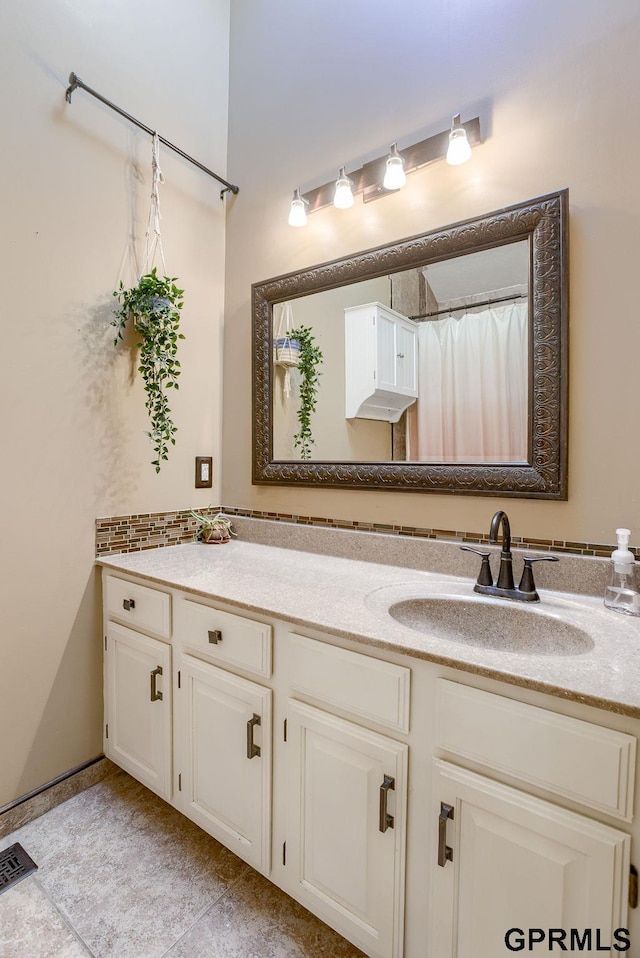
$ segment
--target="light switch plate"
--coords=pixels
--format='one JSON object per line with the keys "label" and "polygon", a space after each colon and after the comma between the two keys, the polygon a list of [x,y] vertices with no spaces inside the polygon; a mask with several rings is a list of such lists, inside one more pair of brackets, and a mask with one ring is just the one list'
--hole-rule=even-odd
{"label": "light switch plate", "polygon": [[213,476],[212,457],[196,457],[195,462],[195,488],[211,488]]}

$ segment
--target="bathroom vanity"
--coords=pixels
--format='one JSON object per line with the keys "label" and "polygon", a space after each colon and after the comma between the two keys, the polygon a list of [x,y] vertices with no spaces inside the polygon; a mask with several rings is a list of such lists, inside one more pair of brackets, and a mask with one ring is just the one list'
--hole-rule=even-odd
{"label": "bathroom vanity", "polygon": [[214,549],[197,544],[103,557],[105,684],[105,754],[373,958],[490,958],[509,953],[504,940],[509,929],[589,929],[593,944],[611,945],[616,929],[630,929],[632,943],[640,941],[631,865],[640,831],[634,812],[637,737],[640,730],[640,622],[608,613],[597,598],[545,593],[533,609],[516,609],[504,600],[473,596],[471,580],[242,541]]}

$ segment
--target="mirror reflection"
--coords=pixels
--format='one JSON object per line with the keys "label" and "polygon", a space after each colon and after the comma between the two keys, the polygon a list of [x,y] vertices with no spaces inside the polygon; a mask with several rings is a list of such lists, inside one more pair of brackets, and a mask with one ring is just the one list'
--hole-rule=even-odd
{"label": "mirror reflection", "polygon": [[[530,325],[529,310],[530,242],[527,238],[277,303],[272,308],[273,373],[272,382],[273,455],[275,461],[463,463],[470,464],[523,464],[528,462],[530,383]],[[300,361],[300,344],[290,333],[307,329],[322,356],[313,411],[308,416],[312,442],[301,446],[299,417],[304,368]]]}
{"label": "mirror reflection", "polygon": [[252,396],[252,482],[476,495],[498,495],[558,499],[567,498],[568,192],[564,190],[472,218],[252,284]]}

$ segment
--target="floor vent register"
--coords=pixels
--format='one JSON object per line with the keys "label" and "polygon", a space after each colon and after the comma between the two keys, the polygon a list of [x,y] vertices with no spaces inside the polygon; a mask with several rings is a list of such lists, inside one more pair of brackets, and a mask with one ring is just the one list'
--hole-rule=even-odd
{"label": "floor vent register", "polygon": [[37,866],[18,842],[0,852],[0,894],[1,894],[36,870]]}

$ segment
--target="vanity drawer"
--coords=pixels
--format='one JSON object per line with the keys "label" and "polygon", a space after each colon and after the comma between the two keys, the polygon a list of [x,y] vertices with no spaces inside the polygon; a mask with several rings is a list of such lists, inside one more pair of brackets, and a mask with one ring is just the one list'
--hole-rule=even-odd
{"label": "vanity drawer", "polygon": [[290,633],[291,653],[291,686],[295,691],[361,718],[400,732],[409,732],[410,670],[363,654],[350,651],[294,633]]}
{"label": "vanity drawer", "polygon": [[630,735],[450,681],[441,678],[438,682],[438,714],[437,743],[440,748],[559,795],[627,821],[632,821],[636,746],[636,738]]}
{"label": "vanity drawer", "polygon": [[176,602],[174,612],[176,637],[180,639],[185,647],[199,653],[212,661],[237,667],[246,671],[266,677],[271,675],[272,626],[237,614],[225,612],[197,601],[181,599]]}
{"label": "vanity drawer", "polygon": [[119,619],[133,628],[139,628],[156,634],[164,638],[169,638],[171,633],[171,618],[170,614],[171,600],[170,595],[152,588],[108,574],[105,577],[105,608],[108,615]]}

